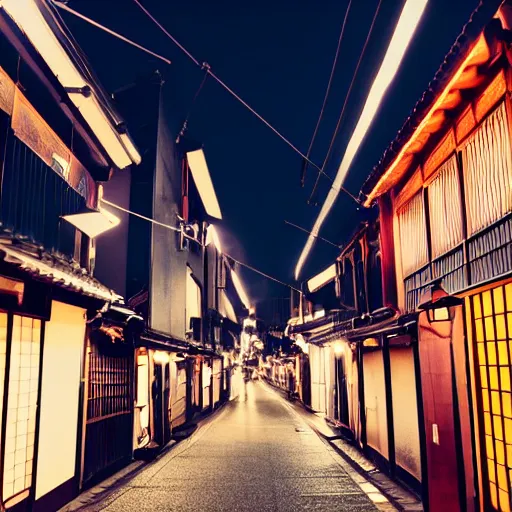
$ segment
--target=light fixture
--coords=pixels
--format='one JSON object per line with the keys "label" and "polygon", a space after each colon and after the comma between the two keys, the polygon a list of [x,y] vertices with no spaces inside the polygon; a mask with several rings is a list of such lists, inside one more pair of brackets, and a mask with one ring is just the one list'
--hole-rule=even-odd
{"label": "light fixture", "polygon": [[4,9],[29,40],[67,92],[70,99],[78,109],[106,152],[118,168],[123,169],[134,163],[140,163],[141,158],[133,143],[127,134],[119,134],[116,128],[108,118],[90,86],[75,65],[53,31],[48,24],[35,0],[1,0],[0,7]]}
{"label": "light fixture", "polygon": [[363,346],[366,347],[380,347],[380,342],[377,338],[371,337],[370,338],[366,338],[363,342]]}
{"label": "light fixture", "polygon": [[428,320],[430,323],[447,321],[453,320],[454,314],[454,307],[461,305],[464,301],[457,297],[447,295],[436,300],[435,298],[422,303],[418,307],[418,309],[425,311],[427,315]]}
{"label": "light fixture", "polygon": [[222,248],[218,234],[218,233],[214,225],[210,224],[207,229],[206,240],[206,246],[211,245],[209,244],[213,242],[218,251],[218,252],[222,254]]}
{"label": "light fixture", "polygon": [[242,283],[239,278],[237,274],[234,270],[231,270],[232,280],[238,295],[243,304],[246,309],[250,310],[251,308],[250,301],[246,293]]}
{"label": "light fixture", "polygon": [[[127,148],[124,147],[120,140],[120,136],[109,121],[99,104],[97,100],[93,95],[89,96],[79,93],[68,93],[71,100],[80,112],[116,166],[120,169],[124,169],[133,163]],[[139,157],[135,163],[140,162],[140,154]]]}
{"label": "light fixture", "polygon": [[339,356],[340,355],[344,352],[344,347],[342,342],[338,341],[334,343],[334,354]]}
{"label": "light fixture", "polygon": [[428,0],[407,0],[404,6],[379,70],[373,83],[358,121],[349,141],[334,181],[301,254],[295,269],[295,279],[298,279],[303,267],[323,224],[335,203],[347,174],[358,151],[378,110],[387,90],[397,71],[427,4]]}
{"label": "light fixture", "polygon": [[307,284],[309,292],[312,293],[316,291],[336,278],[336,264],[333,264],[309,280],[308,280]]}
{"label": "light fixture", "polygon": [[194,181],[207,214],[217,219],[222,219],[222,215],[205,157],[203,150],[201,149],[187,153],[187,159]]}
{"label": "light fixture", "polygon": [[168,352],[160,351],[155,351],[153,355],[153,361],[158,364],[167,364],[169,361],[169,354]]}
{"label": "light fixture", "polygon": [[94,238],[103,233],[114,228],[120,223],[120,219],[108,211],[100,207],[100,210],[94,211],[86,210],[80,213],[62,216],[62,218],[74,226],[90,238]]}

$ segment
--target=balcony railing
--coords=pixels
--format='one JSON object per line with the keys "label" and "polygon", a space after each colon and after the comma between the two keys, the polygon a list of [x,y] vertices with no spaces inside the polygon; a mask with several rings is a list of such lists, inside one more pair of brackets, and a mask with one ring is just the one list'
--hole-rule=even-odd
{"label": "balcony railing", "polygon": [[415,311],[421,296],[434,281],[440,280],[444,289],[451,294],[455,294],[469,288],[494,279],[506,274],[512,272],[512,212],[502,219],[476,234],[446,254],[434,260],[404,280],[406,299],[406,311]]}
{"label": "balcony railing", "polygon": [[30,149],[10,132],[7,140],[1,188],[0,220],[3,231],[43,246],[45,250],[72,258],[75,250],[75,228],[60,216],[78,213],[85,205],[85,199],[76,191]]}

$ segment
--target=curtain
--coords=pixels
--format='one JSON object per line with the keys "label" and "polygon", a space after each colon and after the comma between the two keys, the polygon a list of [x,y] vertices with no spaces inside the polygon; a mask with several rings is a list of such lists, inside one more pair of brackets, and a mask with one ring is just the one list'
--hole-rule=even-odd
{"label": "curtain", "polygon": [[468,140],[462,150],[468,229],[468,235],[470,236],[490,225],[512,210],[512,161],[510,137],[505,103],[503,102],[482,124],[478,129]]}
{"label": "curtain", "polygon": [[437,175],[428,188],[429,211],[431,234],[432,257],[436,258],[440,256],[458,245],[463,240],[461,195],[456,156],[452,156],[440,169]]}
{"label": "curtain", "polygon": [[425,209],[423,197],[423,190],[420,190],[407,204],[398,211],[399,230],[403,275],[406,277],[419,269],[428,262],[427,233],[426,228]]}

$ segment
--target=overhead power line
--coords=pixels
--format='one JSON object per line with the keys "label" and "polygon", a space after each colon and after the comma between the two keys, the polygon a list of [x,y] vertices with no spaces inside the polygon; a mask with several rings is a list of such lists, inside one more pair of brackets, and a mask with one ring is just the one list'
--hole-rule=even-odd
{"label": "overhead power line", "polygon": [[[175,232],[180,232],[188,239],[203,247],[205,246],[197,239],[182,232],[182,230],[171,225],[160,222],[156,220],[133,211],[123,207],[117,204],[102,198],[101,202],[120,211],[124,212],[151,223]],[[301,291],[290,285],[251,266],[236,259],[223,251],[222,254],[236,263],[254,272],[259,274],[268,279],[276,282],[282,285],[299,292]]]}
{"label": "overhead power line", "polygon": [[316,238],[329,244],[339,249],[343,248],[342,247],[341,245],[336,244],[333,242],[318,235],[313,234],[312,232],[302,227],[290,222],[286,220],[284,222],[287,224],[315,237]]}
{"label": "overhead power line", "polygon": [[59,8],[83,20],[105,32],[137,48],[142,51],[151,55],[161,60],[170,65],[171,61],[165,57],[162,56],[156,53],[118,33],[110,29],[88,17],[69,7],[67,5],[56,0],[52,0],[54,5]]}
{"label": "overhead power line", "polygon": [[[287,138],[256,111],[231,88],[212,71],[210,65],[206,62],[201,63],[149,12],[139,0],[132,0],[151,20],[186,56],[197,66],[204,70],[220,85],[231,95],[254,115],[309,164],[313,166],[319,173],[325,175],[332,183],[333,179],[329,175],[325,173],[323,169],[315,163],[305,154],[300,150]],[[359,205],[359,200],[350,192],[344,186],[340,189],[347,194]]]}
{"label": "overhead power line", "polygon": [[[202,69],[215,80],[228,92],[243,105],[299,155],[308,163],[332,182],[334,181],[328,174],[301,151],[288,139],[257,112],[215,74],[211,70],[209,64],[205,62],[201,64],[197,59],[166,30],[164,26],[137,0],[133,0],[143,11],[176,45],[193,63]],[[117,38],[161,60],[168,64],[172,64],[170,60],[150,50],[112,30],[71,8],[57,0],[51,0],[55,6],[72,14]],[[358,204],[360,204],[358,198],[342,186],[341,190],[351,197]],[[187,120],[185,120],[182,130],[178,136],[178,140],[184,134],[187,128]]]}
{"label": "overhead power line", "polygon": [[321,167],[322,171],[317,174],[316,180],[308,201],[308,204],[312,200],[316,191],[321,176],[324,172],[330,157],[336,139],[338,134],[345,111],[348,104],[348,101],[355,83],[357,75],[373,31],[374,26],[383,0],[379,0],[377,7],[375,12],[363,47],[358,60],[349,88],[345,97],[341,112],[327,152]]}
{"label": "overhead power line", "polygon": [[240,265],[267,278],[267,279],[271,280],[291,289],[300,293],[301,293],[301,291],[291,285],[277,279],[245,263],[239,261],[229,255],[225,255],[229,258]]}
{"label": "overhead power line", "polygon": [[[352,0],[350,0],[345,13],[341,29],[333,62],[328,82],[323,101],[319,115],[308,149],[306,156],[309,159],[324,113],[326,105],[329,95],[337,63],[342,41],[344,35],[346,24],[352,3]],[[304,161],[301,176],[301,186],[304,187],[305,179],[308,163],[307,161]]]}

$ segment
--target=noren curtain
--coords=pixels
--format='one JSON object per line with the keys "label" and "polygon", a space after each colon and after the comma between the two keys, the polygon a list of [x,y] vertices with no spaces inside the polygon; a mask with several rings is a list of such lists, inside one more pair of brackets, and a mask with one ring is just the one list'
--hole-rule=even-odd
{"label": "noren curtain", "polygon": [[435,178],[428,187],[429,215],[430,220],[431,236],[432,257],[435,258],[440,256],[458,245],[463,239],[461,192],[460,187],[456,158],[454,155],[440,168]]}
{"label": "noren curtain", "polygon": [[470,236],[495,222],[512,210],[512,163],[511,146],[505,102],[503,102],[482,124],[478,129],[468,140],[462,150],[468,230]]}
{"label": "noren curtain", "polygon": [[398,212],[399,230],[403,275],[406,277],[422,267],[428,262],[427,233],[426,229],[425,208],[423,197],[423,190],[421,190],[403,207]]}

